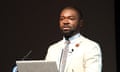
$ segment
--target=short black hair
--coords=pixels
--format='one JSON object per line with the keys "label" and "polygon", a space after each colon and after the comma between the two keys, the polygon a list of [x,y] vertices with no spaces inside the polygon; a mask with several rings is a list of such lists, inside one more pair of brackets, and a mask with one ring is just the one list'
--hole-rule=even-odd
{"label": "short black hair", "polygon": [[79,15],[79,18],[82,19],[83,19],[83,14],[79,6],[73,5],[67,5],[63,6],[60,10],[60,12],[64,10],[65,9],[72,9],[77,11]]}

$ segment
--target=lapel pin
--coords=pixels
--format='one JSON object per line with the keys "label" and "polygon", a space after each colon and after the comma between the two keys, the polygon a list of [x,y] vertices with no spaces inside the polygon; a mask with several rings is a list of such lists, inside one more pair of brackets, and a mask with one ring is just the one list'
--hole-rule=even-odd
{"label": "lapel pin", "polygon": [[79,44],[78,43],[74,46],[79,47]]}

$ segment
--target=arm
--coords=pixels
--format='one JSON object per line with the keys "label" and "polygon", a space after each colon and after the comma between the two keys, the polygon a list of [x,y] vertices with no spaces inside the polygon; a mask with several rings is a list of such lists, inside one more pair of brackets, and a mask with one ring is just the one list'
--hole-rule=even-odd
{"label": "arm", "polygon": [[96,46],[92,46],[86,51],[85,56],[85,61],[84,59],[85,63],[85,72],[101,72],[102,70],[102,58],[101,51],[99,45],[94,45]]}

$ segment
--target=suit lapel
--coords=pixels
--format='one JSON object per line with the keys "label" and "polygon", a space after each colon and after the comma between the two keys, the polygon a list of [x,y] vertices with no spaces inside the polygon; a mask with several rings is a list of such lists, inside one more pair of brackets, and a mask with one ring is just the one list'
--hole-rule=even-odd
{"label": "suit lapel", "polygon": [[77,54],[77,52],[81,47],[82,42],[84,41],[84,37],[82,36],[80,36],[77,41],[76,40],[74,44],[73,42],[73,46],[72,46],[74,50],[70,55],[68,59],[67,60],[65,71],[66,72],[67,72],[67,68],[68,70],[71,63],[72,65],[72,62],[75,62],[75,59],[74,59],[76,56],[79,57],[75,54]]}

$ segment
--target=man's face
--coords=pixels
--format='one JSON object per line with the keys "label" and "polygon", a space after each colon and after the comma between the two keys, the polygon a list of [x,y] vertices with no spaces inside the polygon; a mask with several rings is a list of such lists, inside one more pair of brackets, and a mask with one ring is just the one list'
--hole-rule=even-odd
{"label": "man's face", "polygon": [[79,15],[77,11],[73,9],[65,9],[61,12],[60,16],[59,25],[60,23],[60,28],[64,34],[71,34],[75,32],[77,32],[78,27],[79,23]]}

